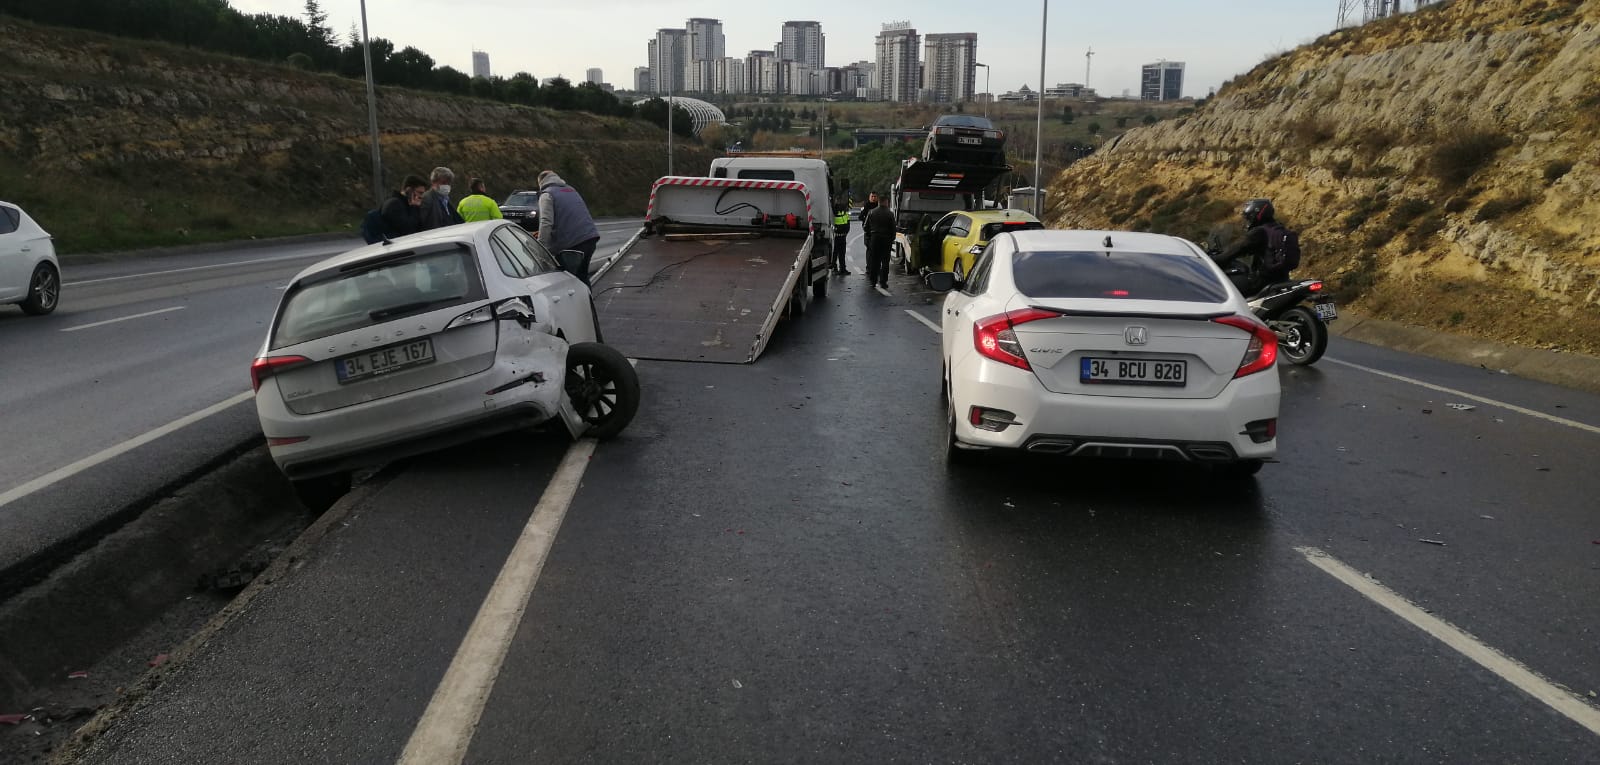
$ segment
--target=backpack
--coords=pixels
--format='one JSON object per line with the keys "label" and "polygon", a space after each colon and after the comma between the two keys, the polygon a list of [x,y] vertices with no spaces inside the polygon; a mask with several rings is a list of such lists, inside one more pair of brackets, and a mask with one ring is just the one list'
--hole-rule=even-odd
{"label": "backpack", "polygon": [[361,221],[360,232],[367,245],[386,240],[385,226],[380,209],[373,209],[366,212]]}
{"label": "backpack", "polygon": [[1267,245],[1262,260],[1262,265],[1266,270],[1288,272],[1298,267],[1300,261],[1301,251],[1297,232],[1287,228],[1280,223],[1274,222],[1266,225]]}

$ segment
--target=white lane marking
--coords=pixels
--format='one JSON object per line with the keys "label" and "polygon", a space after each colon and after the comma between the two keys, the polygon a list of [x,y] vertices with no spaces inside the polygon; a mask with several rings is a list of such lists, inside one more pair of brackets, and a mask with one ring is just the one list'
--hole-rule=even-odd
{"label": "white lane marking", "polygon": [[76,286],[110,282],[211,269],[267,263],[327,257],[330,252],[338,252],[338,250],[305,255],[281,256],[189,267],[77,281],[63,283],[63,286]]}
{"label": "white lane marking", "polygon": [[185,416],[90,456],[67,465],[0,494],[0,507],[81,472],[238,404],[253,397],[253,392],[244,392],[206,408]]}
{"label": "white lane marking", "polygon": [[1380,583],[1363,575],[1320,549],[1311,547],[1295,547],[1307,561],[1386,609],[1592,732],[1600,736],[1600,711],[1536,673],[1514,659],[1483,643],[1464,631],[1428,613]]}
{"label": "white lane marking", "polygon": [[61,329],[60,332],[72,332],[145,317],[176,311],[183,310],[186,306],[174,306],[172,307],[112,319]]}
{"label": "white lane marking", "polygon": [[577,490],[597,443],[592,439],[581,439],[569,448],[475,617],[452,662],[399,759],[399,765],[455,765],[463,760],[508,650],[563,519]]}
{"label": "white lane marking", "polygon": [[1501,408],[1531,417],[1595,434],[1600,435],[1600,427],[1556,416],[1508,403],[1488,398],[1365,366],[1328,357],[1324,357],[1325,361],[1363,371],[1368,373],[1478,402],[1484,404]]}
{"label": "white lane marking", "polygon": [[913,310],[907,308],[905,312],[917,320],[937,334],[942,334],[942,330],[940,326]]}

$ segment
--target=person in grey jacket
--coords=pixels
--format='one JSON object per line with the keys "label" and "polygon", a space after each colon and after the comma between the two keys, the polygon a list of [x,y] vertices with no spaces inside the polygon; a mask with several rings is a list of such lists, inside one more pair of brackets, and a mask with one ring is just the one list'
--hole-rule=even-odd
{"label": "person in grey jacket", "polygon": [[[581,195],[553,171],[546,169],[538,175],[539,197],[539,229],[536,236],[546,248],[558,257],[563,267],[587,285],[589,281],[589,265],[599,240],[599,233]],[[566,251],[575,251],[578,255],[566,255]]]}

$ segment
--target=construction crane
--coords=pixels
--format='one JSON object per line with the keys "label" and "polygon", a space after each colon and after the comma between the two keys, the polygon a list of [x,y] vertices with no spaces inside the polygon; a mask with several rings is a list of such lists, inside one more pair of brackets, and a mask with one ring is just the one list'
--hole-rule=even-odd
{"label": "construction crane", "polygon": [[1092,62],[1092,58],[1095,54],[1091,46],[1086,53],[1086,66],[1084,82],[1084,86],[1086,90],[1091,88],[1090,75]]}

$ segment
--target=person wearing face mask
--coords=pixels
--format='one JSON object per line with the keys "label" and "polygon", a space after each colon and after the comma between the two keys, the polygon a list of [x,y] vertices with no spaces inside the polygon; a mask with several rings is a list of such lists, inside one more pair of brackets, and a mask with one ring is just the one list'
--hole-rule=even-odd
{"label": "person wearing face mask", "polygon": [[441,166],[434,169],[430,176],[431,188],[423,194],[420,214],[422,231],[457,224],[464,222],[450,200],[451,186],[454,175],[450,168]]}

